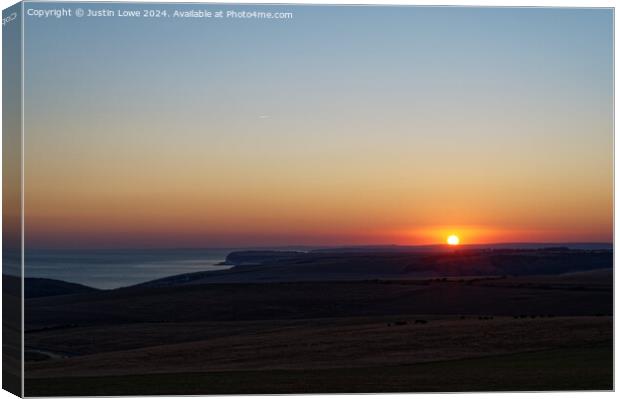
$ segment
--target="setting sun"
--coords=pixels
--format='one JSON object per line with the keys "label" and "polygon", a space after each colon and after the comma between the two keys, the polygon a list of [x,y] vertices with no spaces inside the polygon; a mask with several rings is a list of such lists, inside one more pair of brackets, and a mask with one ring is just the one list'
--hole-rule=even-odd
{"label": "setting sun", "polygon": [[447,244],[450,245],[458,245],[460,242],[460,240],[458,236],[454,235],[451,235],[447,237]]}

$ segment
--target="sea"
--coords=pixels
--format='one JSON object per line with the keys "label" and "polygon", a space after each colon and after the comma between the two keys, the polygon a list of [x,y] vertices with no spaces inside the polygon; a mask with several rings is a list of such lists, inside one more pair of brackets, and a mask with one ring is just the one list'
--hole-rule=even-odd
{"label": "sea", "polygon": [[26,251],[24,265],[24,277],[34,277],[54,279],[81,284],[100,289],[114,289],[174,275],[194,272],[224,270],[231,266],[219,265],[233,249],[152,249],[144,250],[129,249],[125,250],[38,250]]}

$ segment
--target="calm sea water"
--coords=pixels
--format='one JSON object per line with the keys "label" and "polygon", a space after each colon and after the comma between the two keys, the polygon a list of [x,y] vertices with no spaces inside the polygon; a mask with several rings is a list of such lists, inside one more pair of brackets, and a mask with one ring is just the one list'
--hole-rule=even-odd
{"label": "calm sea water", "polygon": [[167,250],[39,250],[26,252],[25,261],[25,276],[55,279],[82,284],[97,288],[107,289],[127,286],[177,274],[215,270],[224,270],[230,266],[217,266],[218,263],[224,261],[227,254],[234,250],[165,249]]}

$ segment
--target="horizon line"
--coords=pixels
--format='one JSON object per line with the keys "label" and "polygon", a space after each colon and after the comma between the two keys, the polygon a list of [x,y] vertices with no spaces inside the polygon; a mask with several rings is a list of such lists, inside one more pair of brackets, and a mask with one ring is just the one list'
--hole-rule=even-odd
{"label": "horizon line", "polygon": [[387,248],[391,247],[414,248],[442,247],[449,248],[477,247],[509,245],[537,245],[548,246],[552,245],[556,246],[561,245],[605,245],[614,246],[614,241],[543,241],[539,242],[535,241],[511,241],[509,242],[475,243],[460,244],[456,246],[451,246],[445,243],[419,244],[336,244],[314,245],[305,244],[301,245],[292,244],[276,245],[218,246],[211,247],[207,246],[175,247],[85,247],[50,247],[24,248],[27,252],[28,250],[43,251],[88,251],[141,250],[145,251],[152,250],[259,250],[295,248],[321,249],[348,248]]}

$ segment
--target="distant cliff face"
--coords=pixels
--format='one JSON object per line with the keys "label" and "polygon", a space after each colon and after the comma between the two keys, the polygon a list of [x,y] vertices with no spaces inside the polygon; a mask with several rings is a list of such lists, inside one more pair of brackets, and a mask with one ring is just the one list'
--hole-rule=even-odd
{"label": "distant cliff face", "polygon": [[225,264],[238,266],[255,265],[261,265],[267,263],[279,262],[285,260],[298,258],[304,256],[305,252],[291,251],[239,251],[230,253],[226,258]]}
{"label": "distant cliff face", "polygon": [[434,252],[318,252],[274,251],[240,251],[229,254],[225,263],[234,266],[226,270],[204,271],[172,276],[140,284],[143,287],[168,287],[176,285],[222,283],[249,283],[321,281],[402,280],[411,279],[415,280],[437,278],[483,276],[513,276],[554,275],[603,269],[611,269],[613,265],[613,252],[609,250],[576,250],[561,248],[531,250],[515,249],[483,250],[462,250]]}
{"label": "distant cliff face", "polygon": [[478,250],[465,250],[433,252],[344,252],[244,251],[231,253],[227,258],[227,263],[235,266],[229,270],[205,275],[208,280],[225,282],[307,281],[351,280],[405,278],[453,277],[457,276],[549,275],[609,268],[613,267],[613,252],[606,250],[573,250],[565,248],[546,248],[533,250],[521,249]]}

